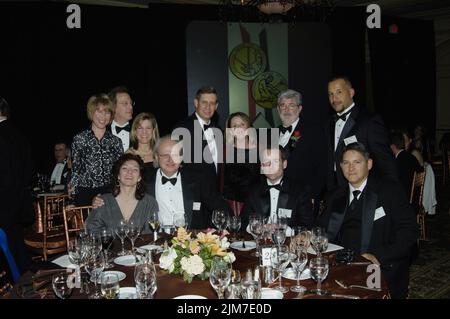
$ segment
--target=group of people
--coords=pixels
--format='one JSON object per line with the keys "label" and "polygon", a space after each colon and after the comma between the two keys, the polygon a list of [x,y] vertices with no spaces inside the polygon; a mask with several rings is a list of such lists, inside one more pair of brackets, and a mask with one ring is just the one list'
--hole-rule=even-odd
{"label": "group of people", "polygon": [[[100,94],[90,98],[87,105],[87,115],[92,125],[73,138],[68,188],[77,206],[93,204],[95,208],[86,221],[87,226],[94,230],[114,227],[120,220],[133,221],[145,228],[151,214],[157,213],[161,224],[173,224],[175,219],[190,228],[205,228],[211,226],[211,212],[215,209],[225,210],[229,214],[241,214],[243,230],[251,214],[259,214],[265,217],[285,217],[290,226],[304,226],[323,225],[327,230],[330,241],[348,248],[379,265],[387,280],[392,298],[407,297],[409,257],[418,236],[415,214],[403,189],[388,133],[380,116],[367,113],[364,108],[353,101],[355,92],[348,77],[335,77],[328,84],[329,101],[335,113],[326,127],[308,124],[301,115],[303,107],[301,93],[290,89],[279,94],[277,108],[282,123],[278,128],[277,141],[264,144],[252,128],[249,116],[240,112],[231,114],[226,122],[226,133],[223,139],[219,125],[211,121],[218,107],[218,93],[213,87],[203,87],[198,90],[194,100],[195,112],[175,127],[171,135],[160,137],[156,118],[151,113],[141,113],[132,121],[134,103],[128,90],[123,87],[114,88],[108,95]],[[241,203],[242,211],[233,210],[227,201]],[[326,210],[320,211],[321,204],[325,202]]]}

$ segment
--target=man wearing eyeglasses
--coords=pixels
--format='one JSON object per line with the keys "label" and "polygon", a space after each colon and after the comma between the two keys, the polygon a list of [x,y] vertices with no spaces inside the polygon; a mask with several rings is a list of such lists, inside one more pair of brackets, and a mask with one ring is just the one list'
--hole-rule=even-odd
{"label": "man wearing eyeglasses", "polygon": [[113,135],[117,136],[121,139],[124,151],[125,153],[128,149],[130,144],[130,134],[131,126],[130,121],[133,115],[133,109],[134,103],[131,98],[129,90],[123,86],[117,86],[110,91],[108,95],[113,104],[114,114],[114,119],[111,124],[110,129]]}
{"label": "man wearing eyeglasses", "polygon": [[289,89],[279,94],[277,107],[282,124],[278,127],[280,132],[279,141],[279,146],[283,148],[287,154],[288,162],[285,174],[292,181],[304,187],[310,187],[314,201],[318,203],[323,188],[325,184],[326,152],[326,141],[324,132],[318,125],[307,125],[302,116],[300,116],[303,108],[301,94],[293,90]]}

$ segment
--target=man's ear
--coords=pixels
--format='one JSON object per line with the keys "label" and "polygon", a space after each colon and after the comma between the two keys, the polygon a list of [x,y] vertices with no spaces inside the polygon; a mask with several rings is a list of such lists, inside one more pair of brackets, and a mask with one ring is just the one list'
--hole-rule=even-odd
{"label": "man's ear", "polygon": [[288,162],[289,161],[285,160],[283,162],[283,170],[286,169]]}
{"label": "man's ear", "polygon": [[371,170],[373,165],[373,160],[369,158],[368,161],[368,169]]}
{"label": "man's ear", "polygon": [[197,110],[199,103],[199,102],[197,98],[195,98],[194,101],[194,105]]}

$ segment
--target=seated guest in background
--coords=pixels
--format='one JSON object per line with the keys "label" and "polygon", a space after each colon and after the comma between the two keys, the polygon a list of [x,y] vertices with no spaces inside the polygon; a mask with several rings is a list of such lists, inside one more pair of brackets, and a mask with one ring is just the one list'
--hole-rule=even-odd
{"label": "seated guest in background", "polygon": [[222,170],[223,186],[223,194],[226,199],[240,202],[244,202],[247,196],[250,186],[258,181],[260,177],[260,167],[258,157],[258,153],[256,136],[256,132],[251,126],[249,117],[244,113],[238,112],[230,115],[226,123],[227,128],[226,135],[225,163]]}
{"label": "seated guest in background", "polygon": [[390,147],[395,157],[395,161],[397,166],[400,181],[405,191],[406,196],[409,198],[411,191],[414,176],[414,172],[424,171],[423,169],[415,157],[405,150],[405,143],[404,138],[401,132],[395,132],[391,134],[391,143]]}
{"label": "seated guest in background", "polygon": [[153,153],[153,148],[156,142],[159,138],[159,133],[157,121],[153,114],[149,113],[141,113],[136,116],[133,122],[131,130],[130,141],[131,145],[127,152],[132,154],[139,155],[143,161],[145,169],[143,178],[146,182],[155,169],[153,163],[154,158]]}
{"label": "seated guest in background", "polygon": [[406,130],[403,130],[402,133],[404,140],[405,145],[405,149],[409,151],[417,160],[422,168],[424,165],[424,160],[421,149],[418,149],[414,143],[413,142],[412,134]]}
{"label": "seated guest in background", "polygon": [[248,224],[250,215],[258,214],[268,218],[281,217],[288,218],[288,226],[303,226],[310,227],[313,223],[313,216],[310,191],[294,182],[284,175],[284,171],[288,163],[284,149],[276,147],[264,150],[261,154],[261,173],[264,174],[262,179],[250,189],[248,196],[245,202],[241,217],[242,224],[241,229],[245,229]]}
{"label": "seated guest in background", "polygon": [[64,185],[65,188],[70,178],[70,174],[72,167],[72,162],[70,158],[70,148],[63,142],[57,142],[54,147],[54,154],[56,163],[51,174],[50,183],[52,185]]}
{"label": "seated guest in background", "polygon": [[73,140],[72,147],[72,160],[73,164],[70,185],[70,192],[75,198],[75,206],[81,206],[90,205],[94,196],[109,191],[108,187],[111,179],[111,173],[113,165],[123,152],[121,141],[109,131],[106,129],[111,121],[112,113],[112,104],[107,95],[103,94],[93,95],[88,101],[87,106],[87,115],[91,123],[91,127],[76,135]]}
{"label": "seated guest in background", "polygon": [[112,103],[112,108],[114,112],[114,118],[111,124],[109,129],[113,135],[117,136],[122,141],[123,152],[127,151],[130,145],[130,133],[131,127],[129,121],[132,119],[134,102],[131,98],[129,90],[123,86],[116,86],[107,94]]}
{"label": "seated guest in background", "polygon": [[373,164],[364,145],[358,142],[350,144],[343,149],[340,167],[348,183],[340,187],[331,195],[326,212],[322,216],[319,223],[327,228],[328,237],[329,241],[343,246],[361,255],[373,263],[381,266],[381,270],[387,281],[392,298],[406,298],[408,292],[409,274],[409,259],[410,253],[417,239],[418,232],[415,214],[398,182],[386,179],[379,179],[369,174]]}
{"label": "seated guest in background", "polygon": [[100,195],[104,205],[95,208],[86,220],[86,228],[91,231],[97,232],[104,228],[110,229],[114,230],[119,224],[121,220],[132,223],[145,230],[149,227],[147,223],[150,219],[152,214],[158,213],[158,205],[153,197],[147,194],[145,190],[145,184],[142,177],[144,166],[140,157],[132,154],[123,154],[115,164],[112,178],[113,184],[111,193]]}

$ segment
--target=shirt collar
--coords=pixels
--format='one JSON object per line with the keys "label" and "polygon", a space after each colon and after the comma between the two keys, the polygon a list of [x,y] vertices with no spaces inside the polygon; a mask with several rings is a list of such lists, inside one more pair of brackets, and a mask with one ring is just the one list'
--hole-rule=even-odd
{"label": "shirt collar", "polygon": [[399,154],[403,151],[404,151],[404,149],[400,149],[397,153],[396,155],[395,153],[395,158],[397,158]]}
{"label": "shirt collar", "polygon": [[362,193],[367,184],[367,182],[368,178],[366,178],[360,186],[361,187],[355,188],[349,183],[350,194],[351,193],[353,193],[353,191],[358,190]]}
{"label": "shirt collar", "polygon": [[290,135],[293,131],[294,132],[295,129],[299,121],[299,118],[297,118],[298,119],[291,124],[292,129],[291,132],[289,132]]}
{"label": "shirt collar", "polygon": [[206,124],[207,125],[211,124],[211,122],[210,120],[207,124],[197,113],[196,111],[195,114],[200,124],[200,125],[202,128],[203,130],[203,126]]}
{"label": "shirt collar", "polygon": [[113,120],[111,124],[111,126],[116,127],[116,126],[118,127],[122,127],[120,128],[124,127],[130,123],[128,122],[124,123],[126,124],[120,125],[115,121]]}
{"label": "shirt collar", "polygon": [[266,178],[267,184],[267,185],[271,186],[272,185],[282,184],[280,182],[282,181],[283,177],[282,175],[278,180],[274,182],[275,183],[270,182],[270,180]]}
{"label": "shirt collar", "polygon": [[167,176],[160,168],[158,170],[161,176],[163,176],[167,178],[175,178],[173,177],[177,178],[179,174],[179,171],[178,171],[171,176]]}
{"label": "shirt collar", "polygon": [[340,115],[339,116],[347,112],[351,112],[350,111],[355,105],[355,103],[352,103],[350,106],[341,112],[336,114]]}

